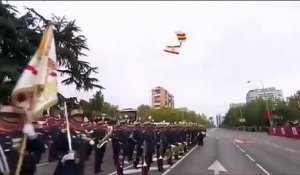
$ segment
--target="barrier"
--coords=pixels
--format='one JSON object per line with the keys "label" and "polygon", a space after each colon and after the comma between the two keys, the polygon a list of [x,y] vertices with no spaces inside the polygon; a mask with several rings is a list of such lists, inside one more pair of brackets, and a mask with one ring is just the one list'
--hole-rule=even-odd
{"label": "barrier", "polygon": [[277,126],[271,127],[269,131],[270,133],[270,135],[285,137],[297,139],[300,139],[300,126],[298,125],[294,125],[296,126]]}

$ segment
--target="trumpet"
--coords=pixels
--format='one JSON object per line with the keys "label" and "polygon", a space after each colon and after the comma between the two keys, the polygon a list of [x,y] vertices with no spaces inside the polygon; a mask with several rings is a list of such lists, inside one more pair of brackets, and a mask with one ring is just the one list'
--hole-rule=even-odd
{"label": "trumpet", "polygon": [[110,133],[106,134],[104,138],[100,140],[99,139],[99,143],[95,146],[99,149],[104,146],[105,143],[107,143],[112,133],[111,131]]}

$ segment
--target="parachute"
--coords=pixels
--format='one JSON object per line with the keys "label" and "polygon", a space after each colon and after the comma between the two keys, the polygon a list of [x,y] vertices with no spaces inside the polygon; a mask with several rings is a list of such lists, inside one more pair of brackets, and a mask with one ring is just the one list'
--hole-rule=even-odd
{"label": "parachute", "polygon": [[184,41],[185,43],[186,38],[186,34],[183,32],[177,31],[179,32],[175,32],[177,37],[180,44],[181,46]]}
{"label": "parachute", "polygon": [[177,54],[177,56],[180,52],[180,49],[182,45],[182,42],[183,44],[186,40],[186,33],[180,31],[176,31],[175,33],[177,37],[177,39],[179,43],[179,45],[166,46],[164,50],[164,51],[168,53]]}

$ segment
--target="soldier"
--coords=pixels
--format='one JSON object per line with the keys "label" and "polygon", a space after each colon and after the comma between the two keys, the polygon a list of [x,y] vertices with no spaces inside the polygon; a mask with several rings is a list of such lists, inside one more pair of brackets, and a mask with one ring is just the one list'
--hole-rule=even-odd
{"label": "soldier", "polygon": [[54,172],[54,175],[83,175],[84,173],[84,164],[86,153],[86,149],[87,149],[81,136],[81,129],[80,124],[83,123],[83,111],[81,110],[73,110],[71,111],[70,120],[70,132],[71,138],[72,150],[69,150],[68,144],[69,145],[67,133],[67,129],[63,126],[58,136],[53,142],[53,148],[57,152],[58,158],[58,163],[56,168]]}
{"label": "soldier", "polygon": [[116,126],[116,131],[115,129],[114,135],[112,139],[113,155],[114,162],[116,166],[117,172],[118,175],[123,175],[124,156],[124,152],[127,152],[127,141],[128,137],[124,131],[125,129],[124,124],[126,123],[125,121],[121,121],[119,125]]}
{"label": "soldier", "polygon": [[135,124],[135,128],[136,128],[133,133],[133,139],[137,141],[136,142],[134,150],[135,154],[134,152],[133,163],[133,167],[137,169],[138,168],[137,166],[139,162],[143,152],[142,146],[143,144],[143,140],[142,129],[140,128],[141,126],[139,122],[136,122]]}
{"label": "soldier", "polygon": [[22,109],[11,106],[0,106],[0,126],[5,133],[1,133],[6,137],[1,137],[0,145],[2,149],[0,149],[1,157],[1,161],[0,163],[2,166],[0,174],[15,174],[19,158],[19,150],[21,145],[22,139],[24,135],[28,137],[27,143],[23,159],[23,165],[22,163],[20,174],[33,175],[36,170],[36,166],[37,162],[36,155],[42,153],[44,150],[44,146],[42,142],[38,137],[36,133],[32,124],[30,123],[23,125],[26,120],[26,114]]}
{"label": "soldier", "polygon": [[146,142],[146,153],[144,153],[145,155],[145,159],[147,166],[147,171],[149,171],[151,164],[153,160],[152,159],[153,154],[155,151],[154,134],[152,130],[152,128],[150,124],[151,123],[146,122],[144,125],[145,129],[145,131],[143,135],[144,139]]}
{"label": "soldier", "polygon": [[47,138],[47,134],[45,130],[43,129],[41,124],[38,123],[40,122],[34,121],[36,122],[32,122],[34,129],[35,130],[37,134],[37,137],[40,141],[42,145],[43,143],[43,150],[42,148],[39,153],[38,151],[36,154],[36,162],[40,162],[42,155],[42,154],[46,152],[46,146]]}
{"label": "soldier", "polygon": [[48,132],[48,136],[49,144],[48,142],[49,147],[48,162],[53,162],[58,159],[58,157],[57,152],[53,146],[53,141],[56,140],[59,135],[61,131],[60,126],[55,118],[51,117],[45,122],[47,122]]}
{"label": "soldier", "polygon": [[106,136],[107,132],[106,129],[103,125],[102,127],[103,123],[98,123],[99,126],[93,131],[92,136],[92,137],[94,141],[95,159],[94,172],[96,174],[100,174],[98,173],[102,172],[101,165],[103,161],[104,154],[106,149],[106,144],[107,140],[101,140]]}
{"label": "soldier", "polygon": [[196,138],[197,140],[198,147],[199,146],[203,146],[204,133],[200,130],[199,130]]}

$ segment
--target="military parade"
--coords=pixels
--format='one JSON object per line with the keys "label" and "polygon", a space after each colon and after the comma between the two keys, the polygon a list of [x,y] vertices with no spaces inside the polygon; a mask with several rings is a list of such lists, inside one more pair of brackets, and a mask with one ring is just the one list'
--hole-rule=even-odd
{"label": "military parade", "polygon": [[52,171],[54,175],[84,175],[85,163],[93,153],[95,157],[94,161],[94,174],[100,174],[105,167],[101,166],[108,142],[111,142],[114,163],[118,175],[123,175],[124,161],[132,162],[135,169],[140,169],[140,173],[144,175],[149,174],[149,168],[153,161],[153,157],[156,157],[157,167],[160,172],[164,172],[163,164],[173,165],[173,159],[177,159],[187,153],[195,145],[202,146],[205,135],[205,128],[195,124],[172,124],[148,122],[141,123],[137,121],[131,122],[129,120],[117,121],[112,121],[107,117],[102,117],[99,121],[99,117],[94,120],[84,121],[85,117],[81,109],[72,110],[69,116],[69,120],[52,116],[45,114],[36,121],[22,126],[26,114],[19,108],[7,105],[1,107],[0,113],[1,129],[1,140],[0,144],[1,162],[0,166],[2,174],[14,174],[17,169],[19,155],[18,151],[21,145],[23,135],[29,136],[24,157],[23,163],[20,170],[20,174],[29,175],[34,174],[36,170],[36,166],[45,152],[49,151],[48,162],[57,162],[56,168]]}

